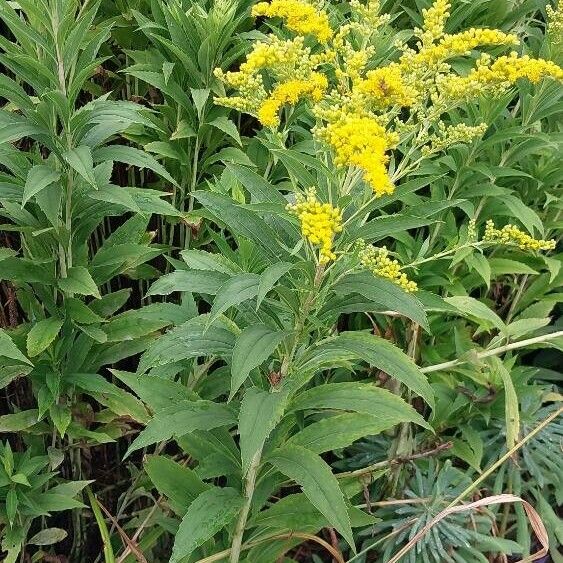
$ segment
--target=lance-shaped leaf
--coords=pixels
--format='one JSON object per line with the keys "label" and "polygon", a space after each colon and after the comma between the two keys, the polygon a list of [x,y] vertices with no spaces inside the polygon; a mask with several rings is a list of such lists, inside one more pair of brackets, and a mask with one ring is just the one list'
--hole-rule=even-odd
{"label": "lance-shaped leaf", "polygon": [[68,151],[63,155],[68,164],[89,184],[93,187],[97,188],[97,182],[94,170],[92,155],[90,147],[83,145]]}
{"label": "lance-shaped leaf", "polygon": [[239,336],[234,346],[233,351],[231,367],[231,390],[229,399],[231,399],[247,378],[251,370],[259,366],[271,356],[286,335],[284,331],[274,331],[267,326],[262,324],[246,327]]}
{"label": "lance-shaped leaf", "polygon": [[24,355],[14,343],[9,335],[0,327],[0,356],[12,359],[26,364],[33,365],[31,361]]}
{"label": "lance-shaped leaf", "polygon": [[153,419],[148,423],[146,427],[133,442],[126,453],[125,457],[140,448],[165,440],[187,434],[195,430],[208,430],[222,426],[235,424],[237,419],[235,410],[230,406],[202,400],[196,401],[183,401],[157,412]]}
{"label": "lance-shaped leaf", "polygon": [[55,317],[52,317],[38,322],[32,327],[27,336],[27,350],[30,357],[36,356],[45,350],[54,340],[58,334],[63,324],[63,320]]}
{"label": "lance-shaped leaf", "polygon": [[319,456],[304,447],[295,445],[287,445],[276,450],[266,459],[282,473],[300,485],[310,502],[321,512],[334,528],[339,531],[349,544],[354,548],[354,544],[350,521],[344,496],[337,480],[330,468]]}
{"label": "lance-shaped leaf", "polygon": [[203,315],[189,320],[168,332],[152,343],[141,358],[138,368],[138,373],[144,373],[150,368],[164,365],[193,357],[215,355],[225,356],[230,354],[235,341],[235,335],[226,323],[217,321],[208,327],[207,316]]}
{"label": "lance-shaped leaf", "polygon": [[302,446],[316,453],[322,453],[346,447],[363,437],[376,435],[402,422],[407,422],[411,420],[410,414],[402,411],[396,411],[383,419],[363,413],[346,413],[327,417],[311,424],[290,438],[289,443]]}
{"label": "lance-shaped leaf", "polygon": [[395,284],[387,280],[378,277],[366,271],[347,275],[343,279],[333,286],[333,291],[338,295],[359,294],[374,303],[374,309],[395,311],[409,318],[428,330],[429,330],[427,318],[421,303],[411,294],[405,292]]}
{"label": "lance-shaped leaf", "polygon": [[215,487],[203,492],[191,503],[181,522],[176,534],[170,563],[178,563],[191,554],[195,549],[203,544],[233,520],[242,507],[244,500],[234,488],[224,488]]}
{"label": "lance-shaped leaf", "polygon": [[374,335],[362,332],[345,332],[332,339],[323,342],[311,350],[306,361],[304,362],[303,367],[309,369],[314,366],[317,361],[324,363],[325,354],[343,352],[343,359],[349,359],[353,357],[363,360],[374,366],[400,381],[417,394],[421,396],[430,406],[434,405],[434,394],[432,388],[425,377],[411,359],[398,348],[388,341]]}
{"label": "lance-shaped leaf", "polygon": [[290,405],[290,409],[295,411],[300,410],[331,409],[369,414],[383,422],[389,419],[395,419],[399,416],[406,421],[411,421],[430,429],[428,424],[418,412],[402,399],[391,392],[371,384],[352,382],[326,384],[306,391],[297,396]]}
{"label": "lance-shaped leaf", "polygon": [[36,165],[28,173],[24,189],[22,200],[22,208],[26,204],[29,199],[51,184],[57,181],[60,177],[61,173],[45,165]]}
{"label": "lance-shaped leaf", "polygon": [[85,267],[79,266],[68,268],[67,277],[58,280],[58,284],[59,288],[68,293],[74,293],[82,295],[91,295],[97,298],[101,297],[97,286],[89,272]]}
{"label": "lance-shaped leaf", "polygon": [[229,278],[218,291],[212,306],[208,322],[212,323],[217,317],[223,313],[230,307],[241,303],[257,296],[259,288],[260,278],[257,274],[245,273]]}
{"label": "lance-shaped leaf", "polygon": [[100,162],[110,160],[120,162],[141,168],[147,168],[153,171],[174,185],[178,186],[177,182],[172,177],[160,163],[153,157],[147,153],[133,147],[122,145],[113,145],[102,147],[95,150],[93,155],[96,162]]}
{"label": "lance-shaped leaf", "polygon": [[285,392],[269,392],[256,388],[250,388],[246,392],[242,402],[239,417],[239,425],[241,453],[243,474],[247,471],[253,456],[263,447],[265,441],[283,415],[289,395]]}

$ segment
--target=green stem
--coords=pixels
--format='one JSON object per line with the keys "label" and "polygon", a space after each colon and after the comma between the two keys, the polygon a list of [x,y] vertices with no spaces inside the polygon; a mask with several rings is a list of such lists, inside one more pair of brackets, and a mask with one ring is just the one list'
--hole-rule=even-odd
{"label": "green stem", "polygon": [[420,368],[421,373],[430,373],[445,370],[456,366],[462,364],[470,362],[475,358],[480,359],[502,354],[508,351],[539,343],[542,343],[559,337],[563,337],[563,330],[512,343],[493,349],[481,352],[470,358],[459,358],[455,360]]}
{"label": "green stem", "polygon": [[242,541],[250,509],[255,488],[257,475],[260,464],[262,452],[262,447],[255,454],[252,459],[245,479],[245,501],[238,518],[231,546],[230,557],[229,556],[230,563],[238,563],[242,545]]}

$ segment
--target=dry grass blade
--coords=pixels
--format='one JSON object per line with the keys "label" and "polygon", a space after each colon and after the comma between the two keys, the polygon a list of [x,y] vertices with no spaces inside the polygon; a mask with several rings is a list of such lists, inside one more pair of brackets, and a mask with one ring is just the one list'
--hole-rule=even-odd
{"label": "dry grass blade", "polygon": [[526,563],[535,561],[547,554],[549,547],[548,533],[540,517],[533,507],[527,502],[521,498],[510,494],[501,494],[484,498],[474,502],[465,505],[452,507],[447,508],[441,512],[414,536],[388,563],[396,563],[407,553],[437,524],[449,515],[463,512],[479,508],[485,506],[491,506],[499,504],[519,502],[522,503],[531,525],[542,547],[539,551],[534,554],[519,561],[518,563]]}
{"label": "dry grass blade", "polygon": [[135,542],[130,539],[124,531],[119,525],[116,520],[112,515],[98,499],[98,504],[102,510],[111,521],[113,525],[118,532],[122,540],[126,545],[129,550],[135,557],[139,563],[148,563],[142,552],[139,549]]}
{"label": "dry grass blade", "polygon": [[[312,541],[320,545],[329,552],[337,563],[345,563],[342,553],[324,540],[315,535],[301,532],[279,534],[251,542],[242,545],[242,550],[246,550],[266,542],[274,540],[298,538],[300,539]],[[195,563],[212,563],[216,561],[224,560],[230,553],[231,549],[228,549],[199,560]]]}

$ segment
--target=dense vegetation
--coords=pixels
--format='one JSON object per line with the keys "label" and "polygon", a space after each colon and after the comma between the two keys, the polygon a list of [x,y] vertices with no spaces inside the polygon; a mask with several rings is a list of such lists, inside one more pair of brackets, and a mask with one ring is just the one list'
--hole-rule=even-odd
{"label": "dense vegetation", "polygon": [[0,556],[4,562],[356,562],[562,562],[563,525],[558,512],[563,501],[561,359],[561,190],[563,10],[539,0],[350,0],[270,0],[0,0],[0,417]]}

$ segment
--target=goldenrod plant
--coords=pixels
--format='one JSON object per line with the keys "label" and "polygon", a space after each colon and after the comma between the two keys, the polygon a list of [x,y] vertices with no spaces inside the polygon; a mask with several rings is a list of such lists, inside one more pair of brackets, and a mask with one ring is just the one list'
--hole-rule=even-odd
{"label": "goldenrod plant", "polygon": [[560,558],[562,484],[558,456],[563,430],[560,417],[561,288],[560,217],[561,8],[540,3],[352,0],[118,0],[0,0],[1,37],[0,118],[0,371],[0,534],[4,561],[181,562],[476,562]]}

